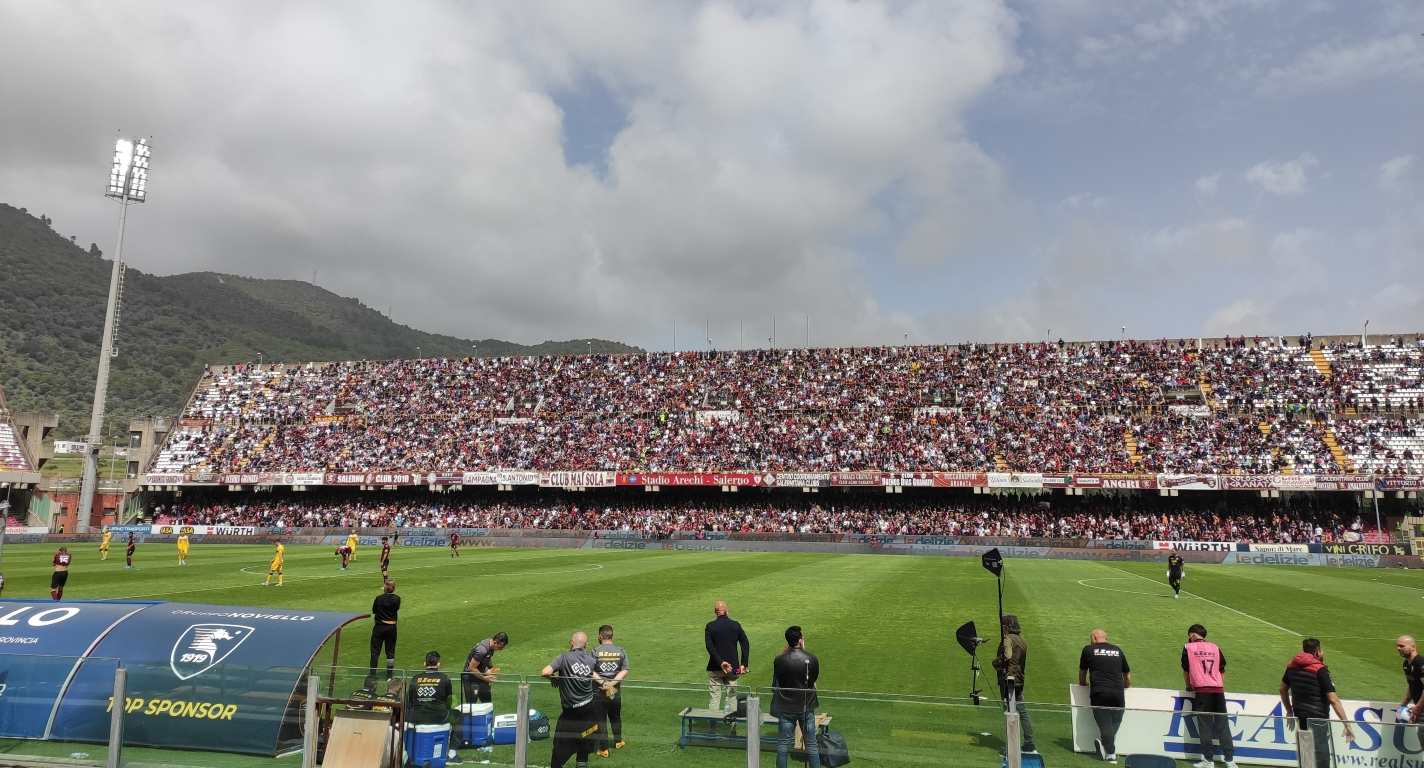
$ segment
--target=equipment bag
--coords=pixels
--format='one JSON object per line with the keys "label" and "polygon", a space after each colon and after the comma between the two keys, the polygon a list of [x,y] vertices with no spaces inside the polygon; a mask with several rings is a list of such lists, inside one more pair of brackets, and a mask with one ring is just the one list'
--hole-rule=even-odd
{"label": "equipment bag", "polygon": [[549,739],[551,734],[550,723],[548,717],[536,710],[531,710],[529,722],[529,739],[533,741]]}
{"label": "equipment bag", "polygon": [[736,695],[736,705],[733,711],[725,715],[723,719],[725,723],[730,724],[739,719],[745,719],[747,716],[747,695]]}
{"label": "equipment bag", "polygon": [[829,768],[835,768],[846,765],[851,761],[847,745],[843,736],[840,732],[821,733],[816,736],[820,764]]}

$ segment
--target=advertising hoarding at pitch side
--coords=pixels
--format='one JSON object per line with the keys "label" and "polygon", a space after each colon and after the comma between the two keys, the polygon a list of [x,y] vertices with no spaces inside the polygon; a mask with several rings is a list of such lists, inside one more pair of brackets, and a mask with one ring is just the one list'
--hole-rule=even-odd
{"label": "advertising hoarding at pitch side", "polygon": [[[1115,742],[1118,754],[1153,754],[1192,762],[1201,758],[1196,721],[1191,717],[1193,694],[1177,690],[1134,687],[1125,690],[1126,710]],[[1295,719],[1284,716],[1282,702],[1277,694],[1225,693],[1236,763],[1294,768],[1297,764]],[[1341,700],[1347,716],[1356,721],[1354,743],[1347,742],[1337,720],[1332,730],[1334,754],[1338,765],[1378,766],[1409,766],[1423,750],[1419,728],[1394,726],[1395,703]],[[1074,752],[1092,753],[1099,734],[1089,706],[1088,687],[1071,685],[1070,694]]]}

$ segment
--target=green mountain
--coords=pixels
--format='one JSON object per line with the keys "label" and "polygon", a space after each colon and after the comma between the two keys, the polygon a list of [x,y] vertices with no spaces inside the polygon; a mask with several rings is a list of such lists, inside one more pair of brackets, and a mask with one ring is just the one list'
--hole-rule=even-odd
{"label": "green mountain", "polygon": [[[428,333],[394,323],[377,310],[302,281],[256,279],[216,273],[194,273],[157,277],[131,268],[126,271],[116,358],[112,361],[105,434],[124,434],[131,416],[176,414],[206,365],[254,361],[312,361],[469,356],[475,344],[479,356],[639,352],[639,348],[592,338],[527,346],[491,339],[475,341]],[[49,220],[0,203],[0,384],[13,410],[57,412],[61,416],[56,438],[80,438],[87,430],[112,263],[93,244],[88,251],[53,231]]]}

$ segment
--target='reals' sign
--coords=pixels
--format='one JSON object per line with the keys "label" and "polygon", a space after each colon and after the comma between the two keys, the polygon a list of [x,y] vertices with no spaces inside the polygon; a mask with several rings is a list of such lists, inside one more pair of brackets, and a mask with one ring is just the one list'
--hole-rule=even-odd
{"label": "'reals' sign", "polygon": [[[1160,755],[1178,760],[1195,761],[1201,758],[1197,725],[1192,713],[1194,698],[1190,692],[1134,687],[1125,690],[1126,707],[1116,743],[1119,753]],[[1347,742],[1337,720],[1332,724],[1333,752],[1337,764],[1380,768],[1418,766],[1418,756],[1424,751],[1419,728],[1394,726],[1396,704],[1342,699],[1345,712],[1354,722],[1355,742]],[[1296,719],[1284,716],[1282,703],[1278,695],[1229,693],[1225,695],[1236,763],[1296,768]],[[1089,705],[1088,687],[1070,686],[1074,752],[1095,752],[1094,740],[1100,736]]]}

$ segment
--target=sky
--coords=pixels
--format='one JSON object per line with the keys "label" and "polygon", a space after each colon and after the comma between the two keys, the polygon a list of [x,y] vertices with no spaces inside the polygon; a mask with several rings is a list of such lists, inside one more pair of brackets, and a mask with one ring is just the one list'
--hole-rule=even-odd
{"label": "sky", "polygon": [[208,271],[315,282],[425,331],[526,343],[595,336],[659,350],[804,346],[1331,333],[1424,332],[1424,3],[1384,0],[1006,0],[711,2],[656,0],[458,2],[0,2],[0,201],[50,216],[57,232],[113,252],[119,207],[102,196],[116,135],[153,137],[148,202],[130,210],[123,254],[129,266],[156,274]]}

